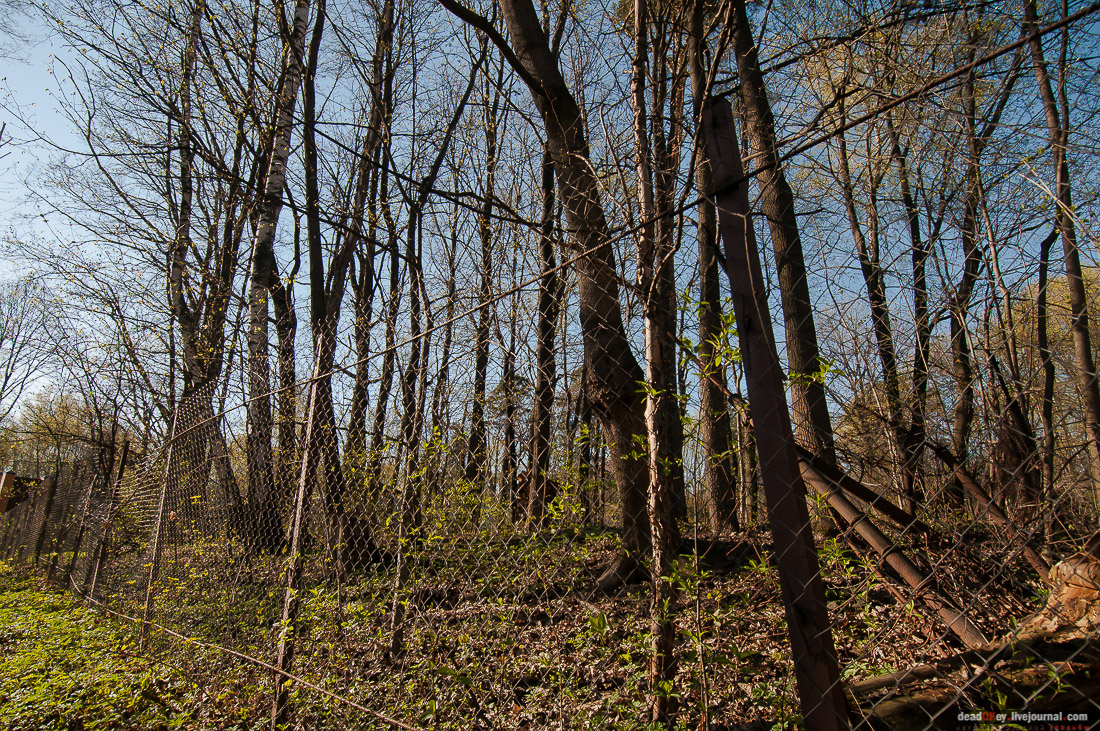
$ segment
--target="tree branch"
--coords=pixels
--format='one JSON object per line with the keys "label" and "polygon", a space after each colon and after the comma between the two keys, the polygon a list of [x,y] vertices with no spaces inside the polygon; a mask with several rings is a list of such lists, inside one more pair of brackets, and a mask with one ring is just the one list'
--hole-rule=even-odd
{"label": "tree branch", "polygon": [[463,5],[455,0],[438,0],[443,7],[468,25],[484,33],[496,46],[504,58],[512,68],[523,80],[527,85],[532,93],[548,99],[548,95],[540,82],[524,66],[507,41],[497,30],[490,20]]}

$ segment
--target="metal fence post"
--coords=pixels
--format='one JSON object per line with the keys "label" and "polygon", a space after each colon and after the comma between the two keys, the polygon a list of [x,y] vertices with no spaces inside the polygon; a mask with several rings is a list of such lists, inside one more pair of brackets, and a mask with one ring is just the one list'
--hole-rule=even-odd
{"label": "metal fence post", "polygon": [[148,623],[154,603],[153,589],[158,573],[162,548],[164,517],[168,487],[174,453],[179,411],[178,403],[173,413],[172,424],[169,435],[164,473],[155,520],[148,577],[143,607],[141,636],[143,644],[148,635]]}
{"label": "metal fence post", "polygon": [[130,443],[128,438],[123,442],[117,475],[110,493],[103,531],[94,559],[89,561],[89,569],[84,578],[82,585],[82,593],[86,596],[94,598],[99,578],[109,550],[112,525],[117,507],[121,485],[129,453]]}
{"label": "metal fence post", "polygon": [[301,467],[290,526],[290,542],[286,572],[286,587],[277,644],[275,667],[277,671],[274,679],[275,691],[272,708],[271,727],[274,731],[285,725],[290,713],[290,698],[281,673],[289,672],[294,660],[297,624],[301,601],[300,597],[303,574],[302,544],[312,487],[316,474],[320,451],[317,436],[319,416],[318,396],[319,360],[314,367],[309,399],[306,432],[303,447]]}

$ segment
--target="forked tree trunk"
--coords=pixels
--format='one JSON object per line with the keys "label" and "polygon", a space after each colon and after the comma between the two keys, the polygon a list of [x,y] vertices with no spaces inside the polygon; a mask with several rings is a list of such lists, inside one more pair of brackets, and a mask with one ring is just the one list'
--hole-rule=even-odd
{"label": "forked tree trunk", "polygon": [[[620,493],[624,556],[601,577],[600,584],[605,588],[642,576],[639,560],[650,554],[650,535],[646,507],[648,475],[646,461],[637,454],[636,439],[644,437],[643,398],[636,385],[645,377],[632,352],[621,316],[616,268],[598,182],[591,168],[582,112],[562,75],[531,0],[500,0],[502,14],[512,40],[510,62],[529,87],[544,124],[574,251],[586,254],[576,261],[580,318],[592,402],[603,423],[604,436],[611,445],[611,469]],[[497,33],[490,24],[448,0],[443,0],[444,7],[489,33]]]}
{"label": "forked tree trunk", "polygon": [[460,208],[456,201],[451,228],[451,236],[447,251],[447,283],[446,302],[444,310],[443,341],[439,356],[439,366],[432,395],[431,416],[432,420],[429,433],[431,455],[426,468],[427,472],[426,479],[429,494],[437,494],[442,491],[444,478],[450,461],[449,443],[450,416],[449,412],[450,396],[450,365],[454,332],[455,311],[457,303],[457,256]]}
{"label": "forked tree trunk", "polygon": [[[376,226],[371,215],[365,251],[358,254],[358,273],[353,282],[354,296],[354,315],[353,336],[355,347],[355,373],[348,418],[348,428],[344,443],[344,461],[348,479],[361,480],[366,448],[366,418],[369,401],[371,346],[371,333],[375,286]],[[372,177],[372,191],[376,192],[377,175]],[[367,209],[376,204],[376,199],[368,198]]]}
{"label": "forked tree trunk", "polygon": [[[294,306],[293,287],[287,283],[280,282],[273,292],[271,298],[278,341],[276,347],[278,392],[276,398],[275,426],[277,430],[277,440],[274,458],[275,480],[280,517],[282,513],[282,505],[290,501],[297,474],[297,409],[296,348],[297,318]],[[297,260],[290,275],[292,280],[297,269]]]}

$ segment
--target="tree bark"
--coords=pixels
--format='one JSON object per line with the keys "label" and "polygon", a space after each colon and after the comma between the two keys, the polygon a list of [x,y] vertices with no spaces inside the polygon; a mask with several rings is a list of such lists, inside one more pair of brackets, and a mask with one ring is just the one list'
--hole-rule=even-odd
{"label": "tree bark", "polygon": [[761,207],[769,223],[779,281],[786,336],[787,356],[795,436],[801,446],[829,461],[835,461],[834,439],[824,386],[820,379],[822,366],[793,194],[778,159],[774,119],[758,57],[757,47],[747,15],[745,0],[733,0],[733,48],[737,57],[742,112],[760,172]]}
{"label": "tree bark", "polygon": [[[1074,219],[1067,146],[1070,128],[1068,100],[1064,83],[1065,55],[1059,57],[1059,97],[1055,97],[1040,37],[1034,37],[1030,45],[1037,83],[1045,114],[1053,157],[1057,211],[1055,219],[1062,240],[1067,286],[1070,303],[1070,326],[1073,340],[1077,383],[1081,400],[1094,494],[1100,495],[1100,393],[1089,327],[1089,315]],[[1024,0],[1024,29],[1032,33],[1038,26],[1038,14],[1035,0]]]}
{"label": "tree bark", "polygon": [[[639,560],[650,554],[650,536],[646,507],[647,465],[643,455],[637,455],[637,439],[644,439],[643,398],[636,385],[645,377],[630,348],[621,315],[614,257],[597,181],[591,166],[581,110],[563,77],[531,0],[501,0],[502,13],[512,40],[509,62],[529,87],[544,124],[574,251],[586,253],[576,263],[580,317],[592,403],[602,422],[611,453],[611,470],[620,493],[624,556],[601,577],[600,585],[605,589],[643,576]],[[447,9],[488,33],[497,34],[490,24],[449,0],[440,0]]]}
{"label": "tree bark", "polygon": [[536,378],[532,410],[530,471],[532,483],[528,505],[524,507],[529,521],[537,526],[542,524],[546,508],[547,482],[549,478],[554,392],[557,378],[555,352],[557,322],[560,310],[560,289],[556,266],[553,237],[555,200],[553,160],[548,149],[544,149],[542,157],[541,180],[542,204],[539,255],[542,272],[537,299],[538,315],[536,345]]}
{"label": "tree bark", "polygon": [[251,256],[249,299],[248,364],[249,399],[248,406],[248,433],[246,443],[250,504],[255,516],[256,549],[265,550],[272,548],[271,540],[281,541],[280,499],[275,486],[272,441],[273,428],[269,355],[268,321],[270,292],[278,285],[277,266],[274,251],[274,243],[279,216],[282,208],[282,196],[294,122],[293,117],[302,76],[304,47],[310,0],[297,0],[289,36],[284,39],[287,46],[284,56],[284,77],[276,104],[274,130],[267,156],[267,164]]}

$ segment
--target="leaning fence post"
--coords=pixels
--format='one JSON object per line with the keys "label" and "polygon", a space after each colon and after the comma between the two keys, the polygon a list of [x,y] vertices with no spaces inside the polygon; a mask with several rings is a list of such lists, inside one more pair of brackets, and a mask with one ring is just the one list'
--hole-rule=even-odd
{"label": "leaning fence post", "polygon": [[320,374],[320,360],[316,359],[308,404],[308,412],[301,466],[290,527],[290,543],[286,570],[287,580],[276,653],[275,691],[272,709],[271,728],[275,731],[285,724],[289,714],[289,694],[283,677],[290,669],[294,660],[296,623],[300,607],[301,584],[303,575],[302,538],[307,518],[312,485],[316,476],[319,447],[317,437],[319,415],[318,398],[318,382]]}
{"label": "leaning fence post", "polygon": [[127,437],[123,443],[119,465],[116,478],[110,493],[103,531],[95,559],[89,562],[90,584],[89,588],[89,574],[85,575],[81,592],[86,596],[94,598],[99,577],[109,549],[112,526],[118,502],[121,485],[128,457],[130,442]]}
{"label": "leaning fence post", "polygon": [[849,729],[846,701],[839,680],[838,663],[828,615],[824,589],[806,504],[806,491],[799,468],[782,375],[773,336],[764,280],[750,215],[747,189],[730,102],[724,98],[711,98],[703,108],[702,121],[715,183],[714,197],[724,246],[726,272],[730,281],[758,451],[793,654],[795,674],[805,727],[816,731]]}
{"label": "leaning fence post", "polygon": [[153,588],[158,574],[162,547],[164,516],[165,507],[176,436],[179,408],[178,404],[174,410],[172,423],[167,444],[166,461],[155,520],[148,577],[143,607],[141,636],[143,644],[148,634],[148,623],[154,603]]}
{"label": "leaning fence post", "polygon": [[[75,587],[76,585],[72,575],[76,567],[79,555],[85,536],[89,511],[91,504],[92,494],[97,476],[94,471],[89,470],[88,481],[87,485],[83,492],[80,517],[76,538],[75,538],[69,563],[65,576],[70,586]],[[92,559],[89,552],[88,562],[91,563]]]}
{"label": "leaning fence post", "polygon": [[56,492],[57,486],[61,473],[59,468],[52,478],[49,479],[46,486],[46,496],[43,510],[41,523],[38,527],[35,543],[34,563],[37,568],[40,559],[40,555],[44,547],[47,534],[47,528],[52,510]]}

